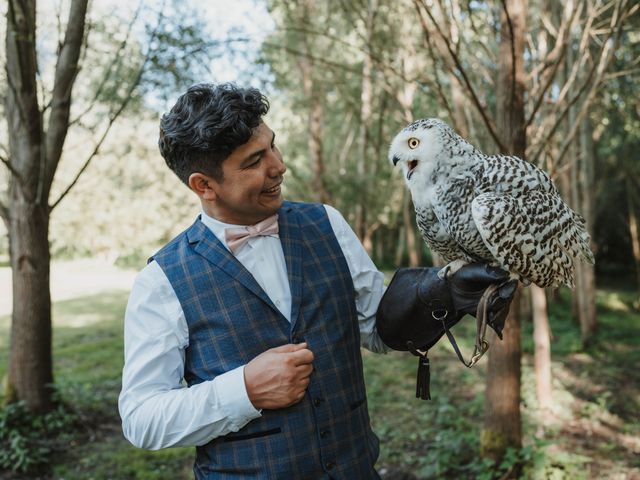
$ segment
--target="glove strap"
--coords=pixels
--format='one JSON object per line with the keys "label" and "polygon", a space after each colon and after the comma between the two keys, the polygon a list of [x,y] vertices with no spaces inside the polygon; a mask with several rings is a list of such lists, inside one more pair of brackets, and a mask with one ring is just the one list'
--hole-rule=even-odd
{"label": "glove strap", "polygon": [[473,367],[487,351],[489,347],[489,343],[485,339],[486,335],[487,321],[488,316],[487,314],[488,302],[498,287],[494,285],[490,285],[483,294],[480,300],[477,308],[476,317],[477,322],[476,340],[473,354],[469,362],[465,361],[454,337],[447,326],[445,320],[448,313],[446,309],[442,315],[436,315],[436,311],[432,311],[432,317],[436,320],[441,322],[444,330],[460,361],[469,368]]}

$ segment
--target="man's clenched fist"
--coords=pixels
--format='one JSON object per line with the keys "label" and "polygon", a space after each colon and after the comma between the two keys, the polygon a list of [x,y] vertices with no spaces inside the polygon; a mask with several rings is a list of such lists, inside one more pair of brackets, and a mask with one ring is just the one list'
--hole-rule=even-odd
{"label": "man's clenched fist", "polygon": [[300,401],[304,396],[313,368],[314,355],[307,347],[306,343],[284,345],[270,349],[257,356],[246,365],[244,371],[244,379],[249,398],[256,409],[274,409],[287,407]]}

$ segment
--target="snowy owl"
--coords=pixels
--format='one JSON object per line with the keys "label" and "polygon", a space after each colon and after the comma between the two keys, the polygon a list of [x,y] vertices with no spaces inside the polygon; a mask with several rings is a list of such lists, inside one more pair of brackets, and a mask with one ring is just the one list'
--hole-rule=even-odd
{"label": "snowy owl", "polygon": [[422,119],[412,123],[397,134],[390,145],[389,158],[393,165],[400,164],[405,182],[410,190],[415,208],[418,226],[429,247],[443,257],[453,272],[465,263],[477,261],[501,267],[526,284],[532,282],[541,287],[565,285],[573,288],[574,262],[580,259],[593,263],[594,258],[589,246],[589,238],[584,219],[564,202],[547,174],[532,164],[514,156],[495,155],[488,157],[458,135],[443,121],[436,119]]}

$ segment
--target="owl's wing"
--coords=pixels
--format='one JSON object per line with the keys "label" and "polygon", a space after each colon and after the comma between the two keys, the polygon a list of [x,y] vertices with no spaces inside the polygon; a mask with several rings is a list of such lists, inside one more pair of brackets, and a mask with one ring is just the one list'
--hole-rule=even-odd
{"label": "owl's wing", "polygon": [[573,288],[573,271],[574,259],[583,257],[588,261],[594,261],[589,246],[589,237],[586,231],[584,219],[568,207],[559,196],[556,190],[552,189],[545,191],[539,189],[522,192],[516,194],[496,192],[479,194],[472,202],[472,216],[485,244],[495,258],[508,270],[543,287],[559,285],[563,283]]}

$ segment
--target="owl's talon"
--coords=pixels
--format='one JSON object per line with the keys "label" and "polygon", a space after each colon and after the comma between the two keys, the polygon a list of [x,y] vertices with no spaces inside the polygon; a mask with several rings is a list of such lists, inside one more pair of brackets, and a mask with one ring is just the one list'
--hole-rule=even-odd
{"label": "owl's talon", "polygon": [[449,273],[449,267],[448,265],[444,267],[437,272],[437,275],[440,280],[445,280],[451,276]]}
{"label": "owl's talon", "polygon": [[458,270],[468,263],[468,262],[459,259],[451,262],[441,269],[437,274],[440,279],[443,280],[451,278]]}

